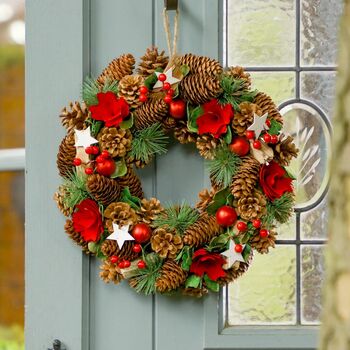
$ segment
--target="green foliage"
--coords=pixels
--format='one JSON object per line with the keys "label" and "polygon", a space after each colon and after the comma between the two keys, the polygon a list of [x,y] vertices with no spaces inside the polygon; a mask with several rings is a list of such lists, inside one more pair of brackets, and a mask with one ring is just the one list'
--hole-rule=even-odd
{"label": "green foliage", "polygon": [[242,255],[243,259],[247,262],[249,257],[251,253],[252,248],[250,248],[252,247],[248,244],[247,243],[242,253]]}
{"label": "green foliage", "polygon": [[278,135],[282,128],[282,124],[278,122],[274,119],[272,119],[271,122],[271,124],[269,128],[268,133],[271,135]]}
{"label": "green foliage", "polygon": [[201,286],[202,280],[200,276],[194,275],[190,275],[187,279],[185,283],[185,287],[188,288],[197,288]]}
{"label": "green foliage", "polygon": [[153,225],[156,227],[168,226],[171,229],[175,229],[177,233],[182,235],[186,230],[189,226],[196,222],[199,216],[198,211],[184,203],[179,206],[169,206],[154,220]]}
{"label": "green foliage", "polygon": [[89,117],[85,122],[87,126],[90,126],[91,131],[91,135],[92,137],[96,137],[103,126],[103,122],[101,121],[96,120]]}
{"label": "green foliage", "polygon": [[239,242],[236,243],[238,243],[245,244],[249,242],[252,237],[256,234],[257,234],[257,229],[253,226],[251,222],[248,222],[247,225],[247,230],[242,233],[239,238]]}
{"label": "green foliage", "polygon": [[109,177],[114,178],[121,177],[125,175],[126,175],[127,171],[127,167],[124,159],[122,159],[120,160],[115,162],[116,164],[116,169],[112,175]]}
{"label": "green foliage", "polygon": [[144,84],[149,90],[151,90],[157,81],[158,79],[155,73],[153,73],[153,74],[149,76],[145,79]]}
{"label": "green foliage", "polygon": [[230,235],[227,233],[223,233],[218,236],[214,237],[210,242],[206,248],[209,251],[223,251],[227,249],[228,249],[228,244],[230,239]]}
{"label": "green foliage", "polygon": [[188,271],[189,271],[190,267],[192,263],[193,248],[192,248],[188,246],[184,246],[178,255],[177,254],[176,260],[177,262],[182,261],[181,266],[183,270]]}
{"label": "green foliage", "polygon": [[217,210],[222,206],[225,205],[232,205],[233,200],[233,196],[231,193],[229,188],[224,188],[223,190],[219,191],[214,195],[212,203],[208,206],[207,210],[208,214],[213,215],[215,215]]}
{"label": "green foliage", "polygon": [[160,155],[166,153],[167,151],[166,147],[168,143],[168,136],[165,135],[160,123],[156,123],[146,128],[138,131],[134,135],[132,142],[132,148],[130,152],[131,157],[142,161],[147,162],[156,154]]}
{"label": "green foliage", "polygon": [[66,207],[73,208],[83,200],[90,197],[89,193],[86,186],[86,176],[82,174],[78,174],[75,170],[69,178],[65,179],[63,185],[62,184],[63,189],[66,194],[63,200]]}
{"label": "green foliage", "polygon": [[130,207],[136,210],[139,210],[141,205],[140,200],[138,197],[132,196],[130,192],[129,187],[125,187],[122,191],[120,201],[124,202],[130,205]]}
{"label": "green foliage", "polygon": [[204,278],[204,280],[205,284],[208,288],[209,289],[215,292],[218,292],[219,290],[219,286],[218,282],[211,280],[205,273]]}
{"label": "green foliage", "polygon": [[97,81],[97,80],[91,77],[86,77],[83,83],[82,90],[82,97],[85,103],[89,106],[98,104],[97,94],[100,92],[104,92],[104,93],[109,91],[114,93],[115,94],[119,93],[118,92],[118,81],[114,81],[110,82],[107,80],[103,86],[100,85]]}
{"label": "green foliage", "polygon": [[295,203],[294,196],[292,193],[287,192],[280,197],[281,198],[276,199],[272,202],[267,202],[267,215],[263,218],[263,222],[266,226],[271,227],[274,223],[274,221],[278,221],[280,223],[286,223],[289,219],[293,212],[293,208]]}
{"label": "green foliage", "polygon": [[231,182],[232,177],[236,174],[239,164],[240,165],[241,161],[240,157],[233,153],[226,147],[219,147],[216,151],[213,160],[207,160],[206,163],[208,169],[210,173],[210,175],[217,184],[222,186],[227,187]]}
{"label": "green foliage", "polygon": [[202,115],[203,114],[203,110],[201,106],[193,107],[190,106],[190,104],[187,104],[187,113],[188,117],[187,126],[189,131],[191,132],[198,133],[198,128],[197,121],[198,117]]}

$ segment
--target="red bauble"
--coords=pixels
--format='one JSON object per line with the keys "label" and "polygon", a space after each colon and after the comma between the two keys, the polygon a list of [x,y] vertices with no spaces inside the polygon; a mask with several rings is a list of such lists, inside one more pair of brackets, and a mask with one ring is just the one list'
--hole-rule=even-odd
{"label": "red bauble", "polygon": [[168,104],[170,104],[172,101],[172,96],[167,94],[164,98],[164,102]]}
{"label": "red bauble", "polygon": [[256,228],[260,228],[261,224],[261,221],[258,219],[256,219],[252,221],[253,226]]}
{"label": "red bauble", "polygon": [[105,176],[109,176],[113,174],[116,168],[116,164],[115,164],[114,160],[110,159],[104,159],[104,161],[102,162],[98,162],[96,166],[96,171],[101,175]]}
{"label": "red bauble", "polygon": [[241,221],[240,220],[237,224],[237,229],[240,231],[245,231],[247,228],[247,224],[245,222]]}
{"label": "red bauble", "polygon": [[80,158],[74,158],[73,163],[73,165],[77,166],[81,165],[82,162]]}
{"label": "red bauble", "polygon": [[143,103],[144,102],[146,102],[148,98],[146,94],[140,94],[139,99],[139,101]]}
{"label": "red bauble", "polygon": [[235,137],[229,147],[231,151],[232,152],[240,156],[244,156],[249,152],[250,148],[250,147],[249,143],[245,137],[243,137],[237,136],[239,137]]}
{"label": "red bauble", "polygon": [[216,213],[216,220],[218,224],[225,227],[233,225],[237,219],[237,215],[235,209],[232,207],[226,205],[219,208]]}
{"label": "red bauble", "polygon": [[246,137],[249,139],[255,139],[255,132],[252,130],[247,130],[246,133]]}
{"label": "red bauble", "polygon": [[138,268],[140,269],[144,269],[146,266],[146,265],[145,261],[141,260],[137,263]]}
{"label": "red bauble", "polygon": [[271,135],[271,142],[272,144],[276,144],[277,143],[279,139],[277,135]]}
{"label": "red bauble", "polygon": [[115,255],[114,255],[110,257],[110,262],[114,264],[118,262],[118,257]]}
{"label": "red bauble", "polygon": [[170,115],[175,119],[183,119],[185,115],[186,109],[186,105],[184,101],[179,99],[177,100],[171,101],[169,111]]}
{"label": "red bauble", "polygon": [[148,89],[147,86],[141,86],[139,89],[140,94],[147,94],[148,93]]}
{"label": "red bauble", "polygon": [[93,173],[93,169],[89,167],[85,169],[85,174],[90,175],[94,174]]}
{"label": "red bauble", "polygon": [[236,249],[234,250],[238,253],[242,253],[243,249],[243,246],[240,244],[236,244],[234,249]]}
{"label": "red bauble", "polygon": [[263,138],[266,143],[270,143],[271,141],[271,135],[267,133],[265,134],[264,134]]}
{"label": "red bauble", "polygon": [[253,147],[256,149],[261,149],[262,146],[260,141],[259,140],[255,140],[253,143]]}
{"label": "red bauble", "polygon": [[96,163],[103,163],[105,160],[105,158],[101,155],[100,155],[96,157]]}
{"label": "red bauble", "polygon": [[101,152],[101,156],[106,159],[110,157],[110,155],[108,151],[106,150],[105,150]]}
{"label": "red bauble", "polygon": [[143,243],[149,240],[151,236],[151,228],[146,224],[144,223],[140,223],[135,225],[132,231],[132,235],[136,241],[136,242],[141,243]]}
{"label": "red bauble", "polygon": [[142,249],[142,248],[140,244],[135,244],[133,247],[133,252],[140,253]]}
{"label": "red bauble", "polygon": [[163,86],[163,90],[168,91],[171,87],[170,83],[166,82],[164,82]]}
{"label": "red bauble", "polygon": [[261,238],[266,238],[269,234],[268,230],[264,229],[261,229],[259,233]]}
{"label": "red bauble", "polygon": [[165,74],[161,73],[160,75],[159,73],[158,79],[159,81],[164,82],[166,79],[167,78]]}

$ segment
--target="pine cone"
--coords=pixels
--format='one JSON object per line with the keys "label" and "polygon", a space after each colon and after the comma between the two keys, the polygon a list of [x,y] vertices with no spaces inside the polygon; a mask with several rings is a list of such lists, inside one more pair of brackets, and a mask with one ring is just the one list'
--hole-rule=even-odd
{"label": "pine cone", "polygon": [[178,121],[172,117],[171,116],[167,116],[162,122],[163,126],[165,129],[166,130],[173,130],[178,125]]}
{"label": "pine cone", "polygon": [[208,294],[208,289],[207,289],[203,287],[201,288],[187,288],[183,289],[182,293],[183,295],[193,297],[200,298],[207,294]]}
{"label": "pine cone", "polygon": [[277,233],[273,230],[269,230],[269,234],[266,238],[262,238],[259,234],[255,235],[249,242],[252,248],[262,254],[265,254],[269,252],[269,248],[274,248],[275,246],[276,237]]}
{"label": "pine cone", "polygon": [[215,152],[218,146],[220,146],[223,142],[219,139],[214,137],[214,136],[207,134],[203,134],[205,135],[200,135],[197,137],[196,146],[199,151],[200,154],[203,158],[211,160],[215,158]]}
{"label": "pine cone", "polygon": [[109,259],[106,259],[102,264],[100,267],[101,272],[100,273],[100,278],[106,283],[113,282],[114,284],[118,284],[123,280],[123,276],[120,272],[119,267],[115,264],[111,263]]}
{"label": "pine cone", "polygon": [[158,292],[162,293],[171,291],[176,290],[179,286],[185,282],[187,275],[185,271],[173,260],[167,260],[163,265],[160,271],[160,275],[156,281],[156,288]]}
{"label": "pine cone", "polygon": [[163,100],[153,99],[149,99],[139,107],[135,111],[134,115],[135,119],[134,121],[136,129],[143,129],[148,127],[155,123],[163,121],[167,115],[168,111],[168,106]]}
{"label": "pine cone", "polygon": [[124,76],[132,74],[134,68],[135,62],[134,57],[130,54],[124,54],[111,61],[107,67],[106,67],[98,78],[97,80],[102,86],[107,80],[110,82],[117,80],[121,80]]}
{"label": "pine cone", "polygon": [[[247,263],[236,261],[232,266],[232,267],[225,271],[226,275],[225,276],[218,279],[217,282],[222,285],[225,285],[231,282],[239,277],[246,272],[249,267],[249,262]],[[250,261],[252,258],[251,256]]]}
{"label": "pine cone", "polygon": [[88,243],[85,241],[84,240],[80,234],[81,233],[76,232],[74,228],[73,223],[71,220],[66,220],[65,226],[64,227],[65,231],[70,238],[79,246],[82,248],[83,252],[89,255],[91,253],[88,248]]}
{"label": "pine cone", "polygon": [[138,223],[138,218],[136,212],[131,208],[129,204],[122,202],[113,202],[105,209],[104,214],[106,226],[108,228],[109,232],[113,232],[113,223],[114,223],[120,226],[124,226],[128,224],[132,225]]}
{"label": "pine cone", "polygon": [[176,256],[179,250],[181,250],[183,246],[182,240],[180,236],[176,234],[176,232],[166,227],[162,227],[155,230],[151,238],[151,244],[152,250],[156,252],[161,258],[165,258],[174,259]]}
{"label": "pine cone", "polygon": [[76,156],[76,152],[75,141],[74,133],[69,133],[71,134],[66,135],[62,141],[59,147],[59,151],[57,157],[57,166],[59,171],[59,175],[63,177],[70,177],[70,176],[73,172],[74,168],[73,161]]}
{"label": "pine cone", "polygon": [[242,159],[242,162],[236,174],[233,178],[230,188],[232,193],[236,199],[249,196],[255,188],[259,178],[260,164],[255,158],[247,156]]}
{"label": "pine cone", "polygon": [[133,169],[129,167],[125,176],[118,178],[118,182],[122,188],[127,187],[129,187],[130,192],[132,195],[142,199],[144,196],[140,179],[138,177],[135,173]]}
{"label": "pine cone", "polygon": [[183,121],[180,121],[176,127],[174,129],[174,136],[181,144],[185,144],[195,142],[197,137],[197,135],[193,133],[192,133],[188,130],[187,123]]}
{"label": "pine cone", "polygon": [[100,203],[105,207],[109,205],[109,204],[118,200],[121,192],[121,188],[119,184],[116,180],[97,174],[92,174],[94,175],[89,176],[87,180],[87,188],[89,192],[96,201]]}
{"label": "pine cone", "polygon": [[57,206],[62,214],[67,217],[71,216],[73,212],[73,208],[69,207],[66,206],[64,202],[64,198],[66,195],[66,191],[64,187],[62,186],[61,185],[56,193],[55,191],[54,197],[55,203],[56,201]]}
{"label": "pine cone", "polygon": [[242,197],[238,200],[237,205],[237,211],[240,217],[245,220],[249,221],[257,219],[266,214],[266,208],[267,202],[265,197],[262,192],[258,190],[254,190],[251,194],[246,197]]}
{"label": "pine cone", "polygon": [[293,138],[290,136],[288,136],[274,146],[274,156],[277,161],[278,162],[282,165],[284,166],[288,166],[293,157],[296,158],[298,154],[299,151],[296,146],[293,142]]}
{"label": "pine cone", "polygon": [[151,223],[164,209],[161,204],[159,200],[156,198],[151,198],[148,200],[144,198],[144,199],[141,200],[141,206],[139,214],[142,219],[142,221],[146,223],[147,224],[151,224]]}
{"label": "pine cone", "polygon": [[119,249],[119,247],[116,241],[107,239],[102,243],[101,247],[101,251],[106,257],[110,257],[114,255],[118,256],[119,259],[133,260],[134,259],[139,255],[133,251],[134,243],[135,245],[134,241],[125,241],[122,247],[122,249]]}
{"label": "pine cone", "polygon": [[259,106],[263,114],[268,113],[269,119],[274,119],[278,122],[282,124],[283,124],[283,119],[277,108],[275,104],[272,100],[270,96],[266,95],[265,93],[259,92],[255,97],[253,103]]}
{"label": "pine cone", "polygon": [[183,240],[184,244],[193,247],[198,247],[204,244],[209,242],[213,237],[218,235],[222,232],[222,228],[217,224],[215,216],[209,216],[205,211],[195,223],[188,227],[184,234]]}
{"label": "pine cone", "polygon": [[131,148],[132,135],[129,129],[125,130],[120,128],[114,127],[103,127],[97,136],[101,149],[106,150],[110,153],[112,157],[124,157]]}
{"label": "pine cone", "polygon": [[209,58],[205,56],[198,56],[190,53],[184,55],[177,58],[177,65],[188,65],[191,74],[205,74],[211,76],[217,76],[221,74],[223,70],[220,64],[217,60]]}
{"label": "pine cone", "polygon": [[181,81],[179,87],[181,94],[182,98],[187,101],[195,105],[204,103],[210,100],[219,96],[222,91],[219,79],[215,77],[211,77],[210,75],[204,73],[202,74],[190,74],[184,77]]}
{"label": "pine cone", "polygon": [[236,79],[240,79],[244,81],[244,89],[248,90],[250,88],[251,84],[251,78],[249,73],[245,72],[243,68],[239,66],[233,66],[226,69],[225,74],[232,77]]}
{"label": "pine cone", "polygon": [[139,74],[145,77],[146,77],[154,73],[156,69],[165,69],[168,63],[168,57],[166,56],[164,51],[158,52],[158,48],[156,47],[152,47],[147,49],[145,55],[141,57],[141,61],[139,64],[138,70],[137,70]]}
{"label": "pine cone", "polygon": [[215,192],[212,188],[209,193],[208,189],[202,189],[204,190],[200,191],[198,195],[200,200],[197,203],[195,207],[201,212],[205,212],[205,211],[209,205],[212,201],[215,194]]}
{"label": "pine cone", "polygon": [[139,89],[142,84],[143,86],[143,77],[139,75],[125,75],[120,81],[118,87],[119,91],[118,92],[119,97],[123,97],[126,100],[130,107],[134,109],[138,107],[142,102],[139,101],[139,96],[140,94]]}
{"label": "pine cone", "polygon": [[60,116],[61,120],[63,126],[67,129],[68,133],[74,130],[75,129],[82,130],[84,127],[84,123],[88,116],[89,112],[88,108],[86,107],[85,103],[80,104],[79,102],[72,102],[69,104],[69,108],[68,110],[65,106],[61,112]]}
{"label": "pine cone", "polygon": [[153,156],[150,156],[147,161],[142,160],[134,158],[134,157],[129,156],[126,160],[127,165],[130,167],[135,164],[136,168],[143,168],[147,165],[152,162],[153,158]]}
{"label": "pine cone", "polygon": [[240,136],[244,136],[248,127],[253,123],[254,117],[254,113],[257,115],[261,116],[263,114],[261,109],[256,104],[248,102],[242,102],[239,106],[240,111],[235,113],[231,123],[234,132]]}

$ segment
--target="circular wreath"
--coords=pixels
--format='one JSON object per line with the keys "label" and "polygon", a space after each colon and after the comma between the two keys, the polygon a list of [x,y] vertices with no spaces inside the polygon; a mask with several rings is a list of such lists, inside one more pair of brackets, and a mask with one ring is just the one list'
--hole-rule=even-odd
{"label": "circular wreath", "polygon": [[[188,295],[201,297],[210,290],[217,292],[220,286],[231,282],[246,271],[253,258],[253,251],[264,254],[275,244],[277,223],[286,223],[293,211],[294,198],[291,175],[285,168],[298,151],[293,143],[293,138],[282,133],[282,118],[271,98],[267,94],[251,89],[251,77],[240,67],[232,67],[224,70],[216,60],[191,54],[174,57],[169,61],[164,53],[153,47],[146,50],[134,75],[135,58],[129,53],[113,60],[97,79],[86,78],[82,90],[83,103],[73,102],[60,113],[61,121],[67,132],[59,147],[57,166],[64,181],[55,194],[55,199],[61,212],[68,217],[64,230],[85,252],[102,260],[100,275],[103,281],[117,283],[128,278],[129,285],[137,291],[147,294],[181,292]],[[194,208],[186,204],[163,207],[157,198],[144,198],[141,182],[133,169],[145,167],[157,155],[166,154],[170,132],[180,144],[194,143],[200,155],[205,159],[213,188],[199,192],[199,201]]]}

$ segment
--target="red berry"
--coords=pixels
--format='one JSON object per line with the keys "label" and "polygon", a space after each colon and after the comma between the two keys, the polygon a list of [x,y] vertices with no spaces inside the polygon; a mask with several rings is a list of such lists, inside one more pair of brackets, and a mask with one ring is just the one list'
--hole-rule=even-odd
{"label": "red berry", "polygon": [[89,175],[93,174],[94,171],[93,170],[91,167],[89,167],[85,169],[85,174]]}
{"label": "red berry", "polygon": [[112,255],[110,259],[111,263],[113,263],[114,264],[118,262],[118,257],[115,255],[113,255],[113,257]]}
{"label": "red berry", "polygon": [[140,253],[142,249],[142,248],[140,244],[135,244],[133,247],[133,252]]}
{"label": "red berry", "polygon": [[252,221],[253,226],[256,228],[260,228],[261,224],[261,221],[257,219],[256,219]]}
{"label": "red berry", "polygon": [[254,139],[255,137],[255,132],[252,130],[247,130],[246,133],[246,137],[249,139]]}
{"label": "red berry", "polygon": [[105,150],[101,152],[101,156],[106,159],[110,157],[110,155],[108,151],[106,150]]}
{"label": "red berry", "polygon": [[260,141],[259,140],[255,140],[253,143],[253,147],[256,149],[261,149],[262,146]]}
{"label": "red berry", "polygon": [[125,268],[125,261],[122,261],[118,263],[118,267],[121,268]]}
{"label": "red berry", "polygon": [[216,220],[219,225],[226,227],[233,225],[237,219],[237,215],[236,212],[234,208],[230,206],[224,205],[217,210],[216,215]]}
{"label": "red berry", "polygon": [[99,152],[99,148],[96,146],[92,146],[92,154],[97,155]]}
{"label": "red berry", "polygon": [[271,126],[271,121],[268,119],[267,119],[265,124],[269,127]]}
{"label": "red berry", "polygon": [[73,163],[76,167],[77,166],[81,165],[82,162],[80,158],[74,158]]}
{"label": "red berry", "polygon": [[161,73],[160,75],[159,73],[158,80],[162,82],[166,81],[166,77],[167,78],[165,74]]}
{"label": "red berry", "polygon": [[139,99],[139,101],[143,103],[144,102],[146,102],[148,98],[146,94],[140,94]]}
{"label": "red berry", "polygon": [[170,104],[172,101],[172,96],[171,96],[167,94],[164,98],[164,102],[168,104]]}
{"label": "red berry", "polygon": [[279,140],[277,135],[271,135],[271,142],[272,144],[276,144],[278,141]]}
{"label": "red berry", "polygon": [[93,150],[92,146],[89,146],[85,148],[85,153],[88,154],[93,154]]}
{"label": "red berry", "polygon": [[125,260],[124,263],[124,268],[126,268],[130,267],[131,264],[129,260]]}
{"label": "red berry", "polygon": [[145,261],[141,260],[137,263],[138,268],[140,269],[144,269],[146,266],[146,265]]}
{"label": "red berry", "polygon": [[170,83],[166,82],[164,82],[163,85],[163,90],[168,91],[171,87]]}
{"label": "red berry", "polygon": [[147,86],[141,86],[139,89],[140,94],[147,94],[148,93],[148,89]]}
{"label": "red berry", "polygon": [[264,134],[263,138],[266,143],[270,143],[271,141],[271,135],[267,133],[265,134]]}
{"label": "red berry", "polygon": [[170,88],[167,92],[168,95],[173,96],[175,92],[174,89]]}
{"label": "red berry", "polygon": [[241,221],[240,220],[237,224],[237,229],[240,231],[245,231],[247,228],[247,224],[245,222]]}
{"label": "red berry", "polygon": [[237,253],[241,253],[243,250],[243,246],[240,244],[236,244],[235,246],[235,250]]}
{"label": "red berry", "polygon": [[105,160],[105,158],[101,155],[100,155],[96,157],[96,162],[99,163],[103,163]]}
{"label": "red berry", "polygon": [[266,238],[269,234],[268,230],[264,229],[261,229],[259,233],[261,238]]}

